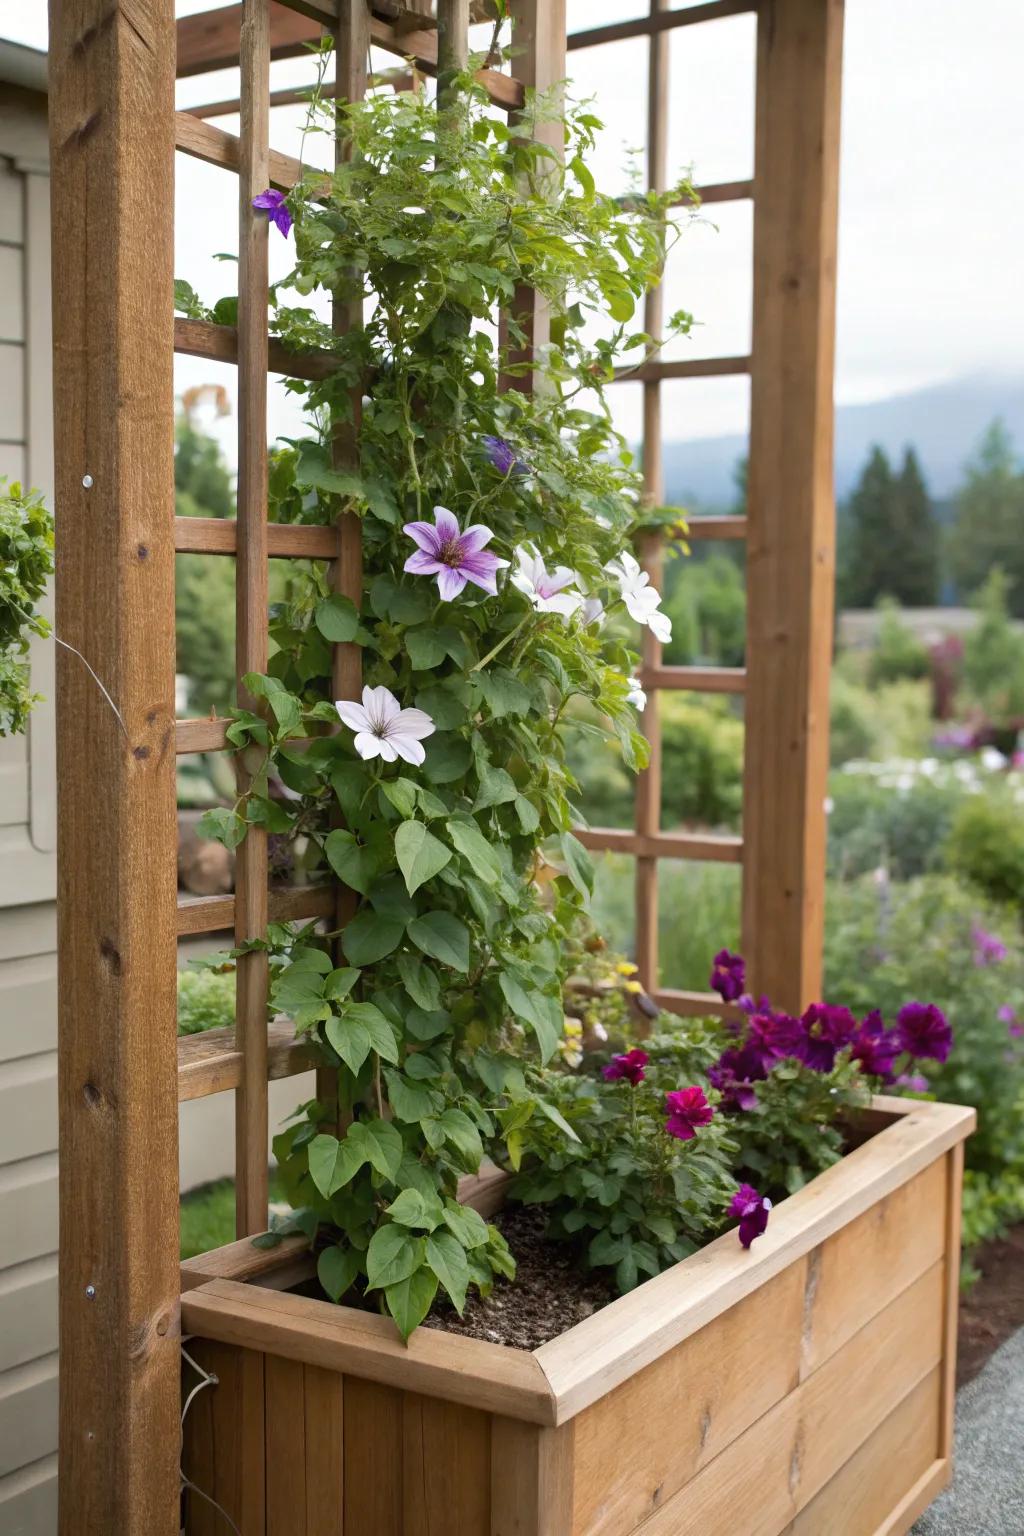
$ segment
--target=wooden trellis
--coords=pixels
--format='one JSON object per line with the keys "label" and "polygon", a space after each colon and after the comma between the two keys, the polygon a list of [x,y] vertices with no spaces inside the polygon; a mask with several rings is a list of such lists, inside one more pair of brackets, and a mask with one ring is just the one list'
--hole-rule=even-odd
{"label": "wooden trellis", "polygon": [[[303,167],[269,145],[270,60],[295,55],[324,28],[336,38],[337,95],[357,100],[365,91],[371,44],[432,74],[464,59],[468,25],[487,11],[470,0],[438,0],[436,18],[394,0],[256,0],[175,22],[173,0],[50,0],[59,617],[64,634],[83,647],[119,705],[123,730],[81,669],[58,657],[60,822],[61,1530],[170,1536],[178,1521],[177,1102],[235,1089],[239,1234],[267,1224],[267,1080],[307,1069],[309,1059],[285,1032],[266,1025],[267,960],[252,953],[239,966],[236,1030],[175,1043],[177,939],[233,927],[238,940],[261,934],[268,919],[346,918],[348,897],[339,887],[269,890],[265,835],[252,830],[239,851],[235,896],[178,900],[175,885],[175,754],[227,748],[224,720],[174,721],[174,554],[180,551],[237,558],[237,674],[266,669],[268,558],[329,559],[336,589],[358,599],[361,581],[358,519],[322,527],[267,524],[267,371],[309,378],[330,371],[330,358],[289,355],[267,335],[267,222],[250,208],[253,193],[295,185]],[[565,51],[644,36],[649,39],[648,176],[653,186],[666,184],[669,32],[750,11],[758,15],[755,178],[703,188],[705,202],[754,198],[753,336],[749,357],[649,361],[629,376],[642,382],[645,494],[663,500],[661,387],[665,380],[745,373],[752,379],[748,516],[699,521],[690,537],[747,540],[748,656],[746,669],[669,668],[647,635],[642,670],[653,759],[640,782],[634,830],[589,832],[591,848],[629,851],[637,860],[637,955],[644,981],[663,1005],[680,1013],[706,1012],[718,1001],[658,985],[657,872],[662,858],[743,863],[743,942],[755,988],[796,1009],[819,991],[824,873],[824,810],[833,568],[831,402],[842,0],[713,0],[678,10],[652,0],[648,16],[565,37],[565,0],[513,0],[515,51],[510,74],[487,68],[479,76],[494,105],[515,115],[529,86],[548,87],[567,74]],[[668,688],[745,694],[746,746],[742,838],[662,832],[658,694]],[[174,150],[238,173],[240,219],[238,328],[172,319]],[[173,351],[238,364],[238,521],[174,518]],[[179,76],[240,64],[240,100],[189,113],[174,112],[175,57]],[[336,696],[358,693],[358,650],[335,648]],[[534,345],[543,342],[545,315],[521,295]],[[209,122],[217,110],[242,114],[237,138]],[[656,336],[663,318],[660,293],[649,298],[646,328]],[[343,431],[333,448],[343,466],[353,442]],[[643,554],[655,577],[661,566],[654,543]],[[338,307],[337,327],[359,323]]]}

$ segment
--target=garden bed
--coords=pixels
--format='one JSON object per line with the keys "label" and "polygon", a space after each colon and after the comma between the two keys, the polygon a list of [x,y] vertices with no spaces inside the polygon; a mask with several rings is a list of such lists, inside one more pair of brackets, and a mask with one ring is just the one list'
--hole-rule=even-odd
{"label": "garden bed", "polygon": [[[767,1233],[747,1252],[730,1233],[531,1352],[423,1327],[403,1346],[390,1320],[288,1292],[309,1268],[300,1242],[265,1250],[240,1242],[183,1265],[182,1326],[219,1384],[198,1396],[186,1421],[185,1471],[246,1532],[265,1529],[266,1536],[407,1536],[420,1531],[456,1536],[617,1536],[621,1533],[735,1533],[741,1509],[744,1536],[817,1536],[842,1524],[844,1536],[903,1533],[949,1478],[956,1341],[961,1143],[973,1128],[973,1111],[937,1104],[879,1098],[868,1126],[877,1133],[775,1210]],[[186,1526],[191,1536],[218,1530],[219,1514],[202,1499],[191,1499]],[[500,1178],[482,1182],[472,1200],[490,1211],[501,1198]]]}

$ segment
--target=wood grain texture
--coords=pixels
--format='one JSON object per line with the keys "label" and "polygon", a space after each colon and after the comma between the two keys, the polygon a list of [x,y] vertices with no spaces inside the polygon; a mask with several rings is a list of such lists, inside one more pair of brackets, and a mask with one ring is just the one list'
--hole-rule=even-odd
{"label": "wood grain texture", "polygon": [[175,886],[172,321],[173,7],[171,0],[52,0],[49,11],[57,575],[56,606],[59,633],[82,650],[117,704],[124,730],[79,659],[62,649],[57,655],[57,699],[60,1208],[60,1530],[67,1536],[170,1536],[178,1530],[177,1113],[175,1103]]}
{"label": "wood grain texture", "polygon": [[[217,1376],[217,1382],[202,1389],[189,1406],[183,1429],[182,1464],[186,1476],[199,1491],[186,1494],[185,1536],[224,1536],[225,1522],[210,1500],[216,1501],[247,1536],[265,1536],[264,1357],[259,1353],[198,1339],[189,1341],[188,1350],[199,1366]],[[200,1378],[185,1364],[182,1382],[184,1392],[190,1392]]]}
{"label": "wood grain texture", "polygon": [[347,1532],[373,1532],[375,1536],[404,1536],[402,1459],[403,1437],[403,1393],[379,1382],[346,1376],[344,1394],[344,1527]]}
{"label": "wood grain texture", "polygon": [[655,664],[640,671],[640,684],[646,690],[666,690],[726,694],[739,694],[744,692],[746,687],[746,672],[744,668],[724,667],[667,666]]}
{"label": "wood grain texture", "polygon": [[639,364],[615,369],[612,383],[650,383],[678,379],[744,375],[751,371],[751,358],[745,355],[737,356],[675,359],[655,359]]}
{"label": "wood grain texture", "polygon": [[[174,320],[174,346],[176,352],[228,363],[238,363],[238,335],[236,327],[219,325],[205,321],[179,317]],[[269,371],[293,377],[314,380],[326,378],[334,371],[337,362],[331,355],[316,351],[296,354],[271,337],[268,341],[267,364]]]}
{"label": "wood grain texture", "polygon": [[[339,545],[338,530],[328,525],[269,524],[267,530],[267,548],[269,558],[284,558],[330,560],[337,558]],[[174,539],[176,552],[235,555],[237,548],[237,524],[231,519],[207,518],[186,516],[176,518]]]}
{"label": "wood grain texture", "polygon": [[402,1393],[402,1480],[403,1536],[490,1536],[491,1416],[478,1410],[411,1393]]}
{"label": "wood grain texture", "polygon": [[[270,0],[246,0],[240,28],[241,127],[239,157],[238,450],[236,588],[236,654],[238,703],[244,707],[259,707],[241,681],[248,672],[265,673],[268,659],[267,428],[268,219],[252,208],[252,198],[268,187]],[[242,1054],[240,1081],[236,1097],[236,1232],[239,1237],[267,1228],[268,1183],[267,1024],[268,961],[265,950],[256,950],[238,957],[236,979],[236,1039]],[[264,936],[268,919],[268,862],[266,829],[251,827],[236,853],[235,892],[235,944]],[[241,753],[236,760],[240,794],[251,781]]]}
{"label": "wood grain texture", "polygon": [[759,12],[755,162],[753,332],[747,540],[747,682],[743,822],[746,847],[743,905],[743,946],[752,988],[794,1013],[821,995],[830,673],[834,575],[833,382],[836,242],[843,0],[765,0]]}
{"label": "wood grain texture", "polygon": [[559,1429],[544,1428],[495,1415],[491,1427],[490,1536],[571,1536],[573,1529],[573,1466],[575,1426],[571,1423]]}
{"label": "wood grain texture", "polygon": [[634,853],[642,859],[670,858],[733,863],[741,862],[743,854],[743,839],[732,834],[712,834],[652,833],[605,828],[577,829],[575,834],[585,846],[595,851]]}
{"label": "wood grain texture", "polygon": [[[242,167],[243,148],[241,138],[206,122],[186,111],[180,111],[175,114],[175,143],[178,151],[223,169],[239,173]],[[308,168],[295,158],[268,148],[265,166],[266,179],[262,191],[269,185],[286,192],[301,181]],[[267,107],[269,112],[269,90],[267,91]]]}
{"label": "wood grain texture", "polygon": [[757,0],[704,0],[704,2],[670,10],[659,7],[654,9],[651,15],[569,33],[567,45],[569,51],[646,36],[656,36],[679,27],[717,20],[757,10]]}
{"label": "wood grain texture", "polygon": [[[331,886],[270,887],[268,897],[269,920],[283,922],[317,917],[328,918],[333,914],[333,896]],[[186,935],[222,931],[232,928],[234,919],[234,896],[218,897],[182,897],[178,903],[178,935]]]}
{"label": "wood grain texture", "polygon": [[305,1536],[344,1536],[344,1378],[337,1373],[306,1365],[304,1369],[304,1407],[305,1429],[304,1440],[307,1524]]}
{"label": "wood grain texture", "polygon": [[746,518],[739,516],[698,516],[690,520],[686,534],[681,536],[688,542],[711,540],[722,540],[737,541],[745,539],[747,530]]}
{"label": "wood grain texture", "polygon": [[265,1388],[264,1416],[266,1457],[266,1536],[307,1536],[306,1422],[305,1411],[305,1367],[300,1363],[266,1354],[264,1358]]}
{"label": "wood grain texture", "polygon": [[943,1385],[938,1455],[950,1464],[953,1452],[956,1382],[956,1364],[958,1327],[964,1148],[961,1142],[952,1148],[946,1158],[946,1182],[944,1207],[945,1225],[946,1283],[943,1360]]}
{"label": "wood grain texture", "polygon": [[[178,1096],[180,1102],[238,1089],[243,1079],[243,1053],[238,1045],[236,1028],[226,1027],[178,1038]],[[317,1058],[306,1040],[295,1037],[293,1021],[281,1018],[267,1025],[267,1081],[299,1075],[314,1066]]]}

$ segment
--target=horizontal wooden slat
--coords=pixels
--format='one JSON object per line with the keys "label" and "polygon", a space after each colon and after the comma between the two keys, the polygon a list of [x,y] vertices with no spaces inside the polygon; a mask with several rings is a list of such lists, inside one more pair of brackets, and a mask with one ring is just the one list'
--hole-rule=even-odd
{"label": "horizontal wooden slat", "polygon": [[668,833],[649,835],[626,829],[595,828],[587,830],[577,830],[575,835],[588,848],[595,851],[628,853],[640,857],[738,863],[742,860],[742,839],[735,835],[703,833],[692,834]]}
{"label": "horizontal wooden slat", "polygon": [[725,694],[738,694],[744,692],[746,685],[746,670],[742,668],[679,666],[662,666],[643,669],[640,675],[641,686],[647,690],[667,690]]}
{"label": "horizontal wooden slat", "polygon": [[572,33],[567,37],[567,47],[570,51],[654,34],[682,27],[757,11],[757,0],[707,0],[707,3],[690,6],[684,9],[658,12],[651,15]]}
{"label": "horizontal wooden slat", "polygon": [[[673,534],[669,531],[669,536],[684,539],[689,542],[714,540],[737,541],[745,539],[747,532],[747,518],[743,516],[697,516],[688,521],[686,533]],[[681,517],[686,521],[685,514],[681,513]]]}
{"label": "horizontal wooden slat", "polygon": [[[238,355],[238,337],[236,327],[176,316],[174,324],[174,346],[176,352],[184,354],[237,365]],[[292,352],[271,336],[268,341],[268,370],[273,373],[315,381],[328,377],[337,368],[337,360],[330,352],[312,351],[305,353]]]}
{"label": "horizontal wooden slat", "polygon": [[545,1376],[532,1354],[422,1326],[404,1346],[391,1319],[313,1299],[225,1280],[212,1280],[182,1296],[182,1331],[314,1365],[529,1422],[552,1425],[556,1409]]}
{"label": "horizontal wooden slat", "polygon": [[651,995],[654,1002],[662,1009],[682,1017],[708,1017],[731,1018],[742,1016],[736,1006],[727,1004],[716,994],[676,989],[656,989]]}
{"label": "horizontal wooden slat", "polygon": [[[183,1102],[235,1089],[240,1085],[242,1072],[242,1054],[236,1045],[234,1028],[211,1029],[202,1033],[178,1037],[178,1069],[179,1101]],[[296,1040],[292,1020],[284,1019],[268,1023],[268,1081],[297,1075],[316,1065],[315,1057],[303,1039]]]}
{"label": "horizontal wooden slat", "polygon": [[751,179],[701,185],[695,188],[702,205],[716,203],[746,200],[754,197],[754,184]]}
{"label": "horizontal wooden slat", "polygon": [[[338,554],[338,529],[328,525],[269,524],[267,533],[268,553],[271,558],[334,559]],[[237,546],[237,526],[233,519],[178,517],[175,521],[175,550],[180,553],[235,555]]]}
{"label": "horizontal wooden slat", "polygon": [[177,720],[176,725],[176,753],[180,755],[190,753],[224,750],[228,746],[226,732],[230,721],[222,718]]}
{"label": "horizontal wooden slat", "polygon": [[627,366],[615,370],[612,382],[663,382],[668,380],[720,376],[741,376],[751,373],[751,359],[749,355],[741,356],[648,361],[632,367]]}
{"label": "horizontal wooden slat", "polygon": [[[284,922],[334,917],[337,891],[333,885],[271,888],[269,894],[269,917],[271,921]],[[183,936],[222,931],[234,926],[234,895],[218,896],[180,898],[178,904],[178,935]]]}
{"label": "horizontal wooden slat", "polygon": [[[238,137],[212,125],[186,111],[178,111],[175,115],[175,144],[177,150],[212,165],[237,173],[239,169],[240,141]],[[269,150],[269,178],[271,186],[286,192],[299,183],[308,170],[298,159],[273,149]]]}

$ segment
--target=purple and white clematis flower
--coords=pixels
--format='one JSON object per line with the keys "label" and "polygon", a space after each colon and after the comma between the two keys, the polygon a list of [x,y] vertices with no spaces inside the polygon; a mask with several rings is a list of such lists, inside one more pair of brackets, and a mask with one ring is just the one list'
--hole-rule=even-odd
{"label": "purple and white clematis flower", "polygon": [[567,618],[582,607],[584,600],[581,592],[564,590],[577,579],[575,572],[564,566],[558,566],[549,573],[539,553],[527,546],[521,546],[515,551],[519,567],[510,578],[513,585],[525,594],[536,611],[543,613],[557,613]]}
{"label": "purple and white clematis flower", "polygon": [[403,709],[394,695],[385,687],[363,687],[362,703],[340,700],[335,703],[340,719],[355,732],[354,745],[360,757],[366,760],[379,756],[386,762],[393,762],[400,758],[414,764],[423,764],[426,752],[420,742],[435,731],[434,722],[428,714],[418,709]]}
{"label": "purple and white clematis flower", "polygon": [[672,626],[670,618],[660,611],[661,595],[651,584],[649,574],[643,571],[635,557],[624,550],[617,560],[609,562],[604,569],[618,582],[622,597],[628,612],[635,622],[647,626],[661,643],[666,644],[671,640]]}
{"label": "purple and white clematis flower", "polygon": [[287,206],[284,193],[274,189],[268,189],[252,199],[253,209],[267,213],[270,220],[286,238],[294,225],[292,216]]}
{"label": "purple and white clematis flower", "polygon": [[511,563],[484,550],[494,532],[483,525],[474,525],[461,532],[456,516],[444,506],[434,506],[435,524],[418,521],[405,524],[403,531],[419,546],[405,563],[404,570],[413,574],[436,575],[442,601],[453,601],[470,581],[492,595],[496,594],[496,572]]}

